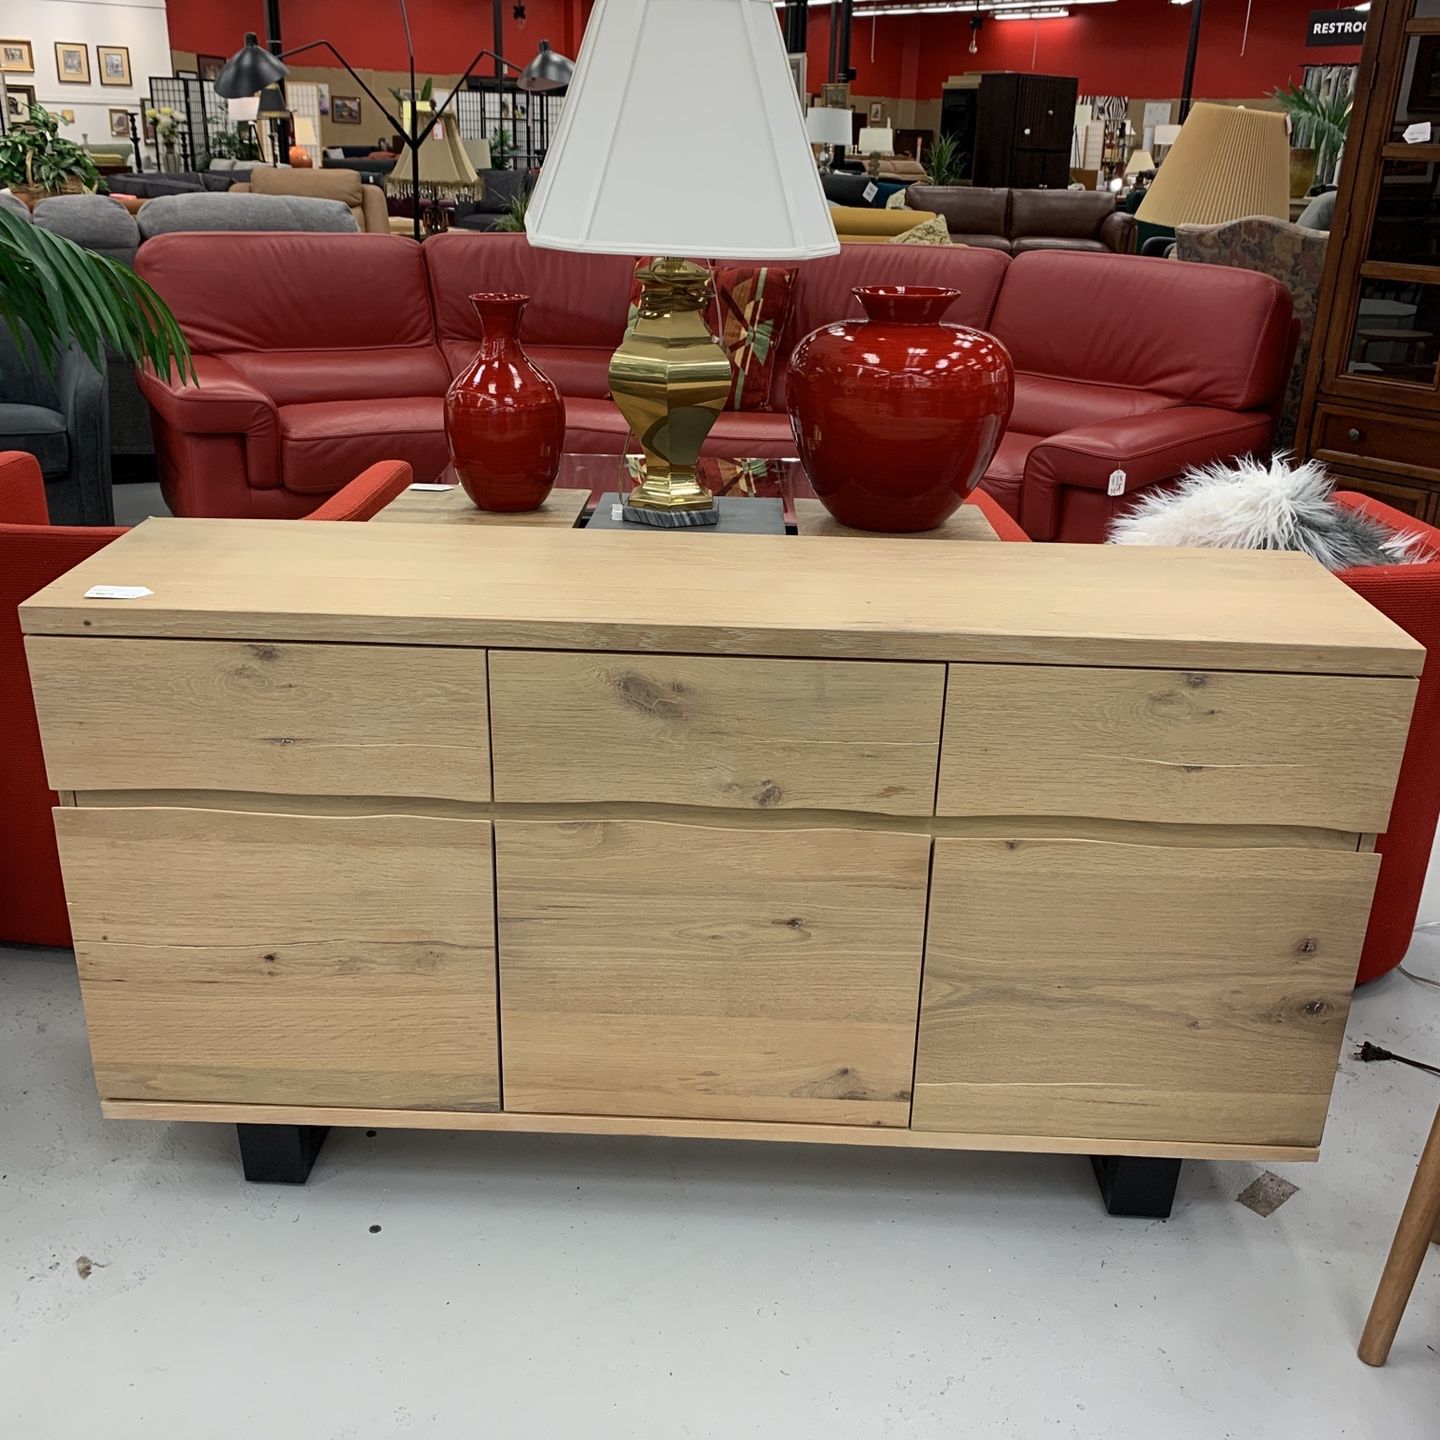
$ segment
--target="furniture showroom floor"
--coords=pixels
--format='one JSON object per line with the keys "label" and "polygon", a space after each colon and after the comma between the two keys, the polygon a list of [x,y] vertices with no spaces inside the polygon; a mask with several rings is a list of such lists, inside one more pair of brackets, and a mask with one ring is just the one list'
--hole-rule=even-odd
{"label": "furniture showroom floor", "polygon": [[[1432,1061],[1440,1054],[1440,992],[1394,973],[1358,995],[1320,1163],[1277,1167],[1299,1190],[1266,1219],[1235,1200],[1263,1166],[1187,1162],[1170,1222],[1108,1219],[1085,1158],[830,1149],[820,1147],[348,1130],[333,1131],[304,1189],[244,1184],[231,1127],[101,1121],[94,1096],[73,962],[68,952],[0,948],[0,1431],[21,1439],[272,1436],[310,1440],[471,1437],[785,1437],[790,1440],[1169,1436],[1171,1440],[1381,1440],[1431,1434],[1440,1405],[1440,1248],[1430,1253],[1386,1368],[1367,1369],[1353,1352],[1440,1090],[1440,1082],[1399,1065],[1363,1066],[1349,1055],[1362,1038]],[[1420,935],[1406,968],[1440,978],[1440,936]],[[1440,918],[1440,869],[1435,870],[1421,918]]]}

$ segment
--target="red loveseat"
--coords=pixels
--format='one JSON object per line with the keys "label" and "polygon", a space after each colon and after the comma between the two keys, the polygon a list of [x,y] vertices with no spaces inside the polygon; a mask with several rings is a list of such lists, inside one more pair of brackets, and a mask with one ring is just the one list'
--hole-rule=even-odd
{"label": "red loveseat", "polygon": [[[511,290],[531,296],[522,339],[566,397],[569,450],[617,454],[626,446],[626,424],[606,397],[608,357],[622,339],[634,267],[626,257],[585,256],[532,248],[522,236],[448,233],[418,246],[397,237],[234,233],[160,236],[141,249],[137,269],[171,304],[197,355],[199,389],[142,376],[142,388],[153,407],[162,485],[172,509],[187,515],[298,516],[370,460],[398,456],[428,479],[446,464],[442,400],[450,379],[472,356],[481,334],[467,296],[477,290]],[[1017,365],[1016,411],[983,484],[1034,539],[1098,541],[1138,488],[1172,479],[1186,466],[1267,448],[1289,353],[1291,299],[1279,282],[1253,272],[1108,254],[1035,252],[1012,259],[996,251],[961,247],[857,246],[799,267],[792,319],[781,336],[769,412],[725,412],[711,431],[708,453],[775,457],[796,453],[783,403],[786,360],[800,338],[819,326],[858,314],[851,288],[874,283],[947,284],[961,291],[950,319],[992,331],[1010,348]],[[1124,494],[1110,495],[1115,470],[1125,471]]]}

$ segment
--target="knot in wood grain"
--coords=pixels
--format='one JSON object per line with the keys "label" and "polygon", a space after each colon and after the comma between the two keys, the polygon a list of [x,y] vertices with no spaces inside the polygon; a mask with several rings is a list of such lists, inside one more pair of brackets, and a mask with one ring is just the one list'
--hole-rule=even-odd
{"label": "knot in wood grain", "polygon": [[640,672],[630,670],[616,673],[611,678],[611,683],[622,702],[646,714],[667,720],[679,720],[684,718],[684,708],[676,696],[684,693],[684,687],[677,683],[667,689]]}

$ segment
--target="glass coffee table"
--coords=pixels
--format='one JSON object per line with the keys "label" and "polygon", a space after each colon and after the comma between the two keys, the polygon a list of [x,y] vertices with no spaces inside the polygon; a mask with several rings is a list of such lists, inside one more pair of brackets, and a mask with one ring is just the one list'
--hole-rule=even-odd
{"label": "glass coffee table", "polygon": [[[494,526],[542,526],[584,529],[602,495],[626,490],[632,477],[624,457],[612,454],[566,454],[562,460],[554,489],[540,510],[505,515],[476,509],[449,466],[435,481],[407,489],[370,522]],[[786,534],[805,536],[874,536],[874,532],[854,530],[835,521],[816,497],[798,460],[706,459],[702,461],[700,479],[718,495],[729,497],[781,500]],[[917,535],[888,537],[992,542],[1000,539],[981,507],[968,503],[940,528]]]}

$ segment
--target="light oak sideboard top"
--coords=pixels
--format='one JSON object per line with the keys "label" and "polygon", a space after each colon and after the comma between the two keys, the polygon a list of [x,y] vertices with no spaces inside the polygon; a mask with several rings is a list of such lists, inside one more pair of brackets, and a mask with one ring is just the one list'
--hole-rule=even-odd
{"label": "light oak sideboard top", "polygon": [[[627,534],[540,529],[393,525],[298,525],[283,521],[151,519],[83,563],[20,607],[27,634],[310,641],[862,659],[1216,668],[1239,671],[1412,676],[1422,670],[1423,648],[1316,563],[1297,554],[1051,545],[914,545],[902,540]],[[86,600],[83,592],[97,584],[147,587],[154,594],[130,600]]]}

